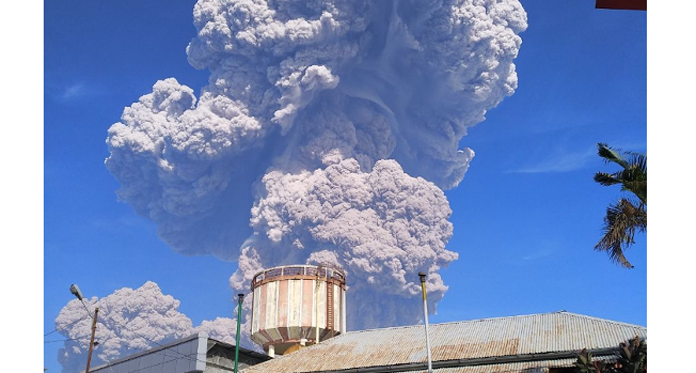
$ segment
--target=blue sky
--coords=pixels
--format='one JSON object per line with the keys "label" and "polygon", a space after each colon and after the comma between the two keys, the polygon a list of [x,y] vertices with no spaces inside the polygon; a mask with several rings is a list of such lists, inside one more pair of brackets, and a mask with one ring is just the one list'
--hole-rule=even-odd
{"label": "blue sky", "polygon": [[[610,262],[606,254],[594,252],[606,206],[620,197],[619,188],[600,187],[591,178],[597,170],[613,171],[596,156],[596,142],[604,142],[626,150],[645,152],[647,148],[646,12],[594,10],[592,1],[558,2],[521,1],[528,14],[529,28],[521,34],[523,42],[516,64],[520,82],[516,93],[488,112],[486,120],[470,130],[461,143],[477,153],[461,185],[446,192],[453,211],[454,234],[447,249],[459,252],[459,259],[440,272],[449,288],[431,323],[564,310],[639,325],[647,325],[647,236],[639,234],[627,257],[637,268],[628,271]],[[233,293],[227,281],[237,265],[210,257],[190,257],[175,253],[157,237],[155,225],[115,199],[118,184],[103,165],[108,153],[105,143],[107,129],[120,118],[123,108],[149,92],[156,80],[173,77],[197,91],[207,83],[208,72],[193,69],[186,61],[185,47],[195,34],[191,13],[194,1],[86,1],[46,2],[44,10],[43,246],[43,333],[53,330],[55,317],[72,297],[67,288],[77,282],[86,296],[104,297],[123,287],[137,288],[150,279],[181,302],[180,310],[195,322],[234,315]],[[62,337],[54,333],[44,339],[44,365],[51,372],[61,371],[56,356]]]}

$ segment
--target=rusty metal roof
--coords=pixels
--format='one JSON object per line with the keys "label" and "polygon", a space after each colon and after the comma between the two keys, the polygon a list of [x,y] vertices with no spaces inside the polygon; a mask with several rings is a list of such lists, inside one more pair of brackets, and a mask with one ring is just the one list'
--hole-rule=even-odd
{"label": "rusty metal roof", "polygon": [[[592,350],[604,350],[617,348],[618,344],[636,336],[647,339],[647,328],[563,311],[550,313],[493,318],[430,325],[430,337],[433,365],[439,373],[473,373],[485,371],[516,372],[533,367],[541,367],[556,360],[557,366],[572,366],[573,354],[584,348]],[[352,331],[321,343],[249,368],[244,373],[321,372],[346,370],[378,372],[377,367],[385,367],[385,371],[420,371],[417,365],[426,361],[424,326],[411,326]]]}

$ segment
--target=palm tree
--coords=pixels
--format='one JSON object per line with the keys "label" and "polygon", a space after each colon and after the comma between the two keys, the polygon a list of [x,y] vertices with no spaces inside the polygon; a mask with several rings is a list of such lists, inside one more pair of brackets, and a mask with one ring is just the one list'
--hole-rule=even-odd
{"label": "palm tree", "polygon": [[606,163],[617,163],[622,169],[613,173],[597,172],[593,179],[601,185],[608,186],[620,184],[621,190],[631,192],[638,200],[622,198],[616,203],[610,205],[607,209],[603,229],[604,235],[594,248],[598,251],[606,251],[612,260],[628,268],[633,268],[624,255],[624,250],[634,244],[634,235],[636,231],[644,232],[647,228],[647,155],[630,152],[621,152],[610,148],[607,144],[598,143],[598,155],[604,159]]}

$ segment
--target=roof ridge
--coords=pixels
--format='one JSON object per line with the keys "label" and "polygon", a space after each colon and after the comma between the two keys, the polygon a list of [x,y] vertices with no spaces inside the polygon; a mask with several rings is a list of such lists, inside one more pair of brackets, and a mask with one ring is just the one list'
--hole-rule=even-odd
{"label": "roof ridge", "polygon": [[[475,319],[468,320],[452,321],[430,324],[430,326],[436,326],[480,322],[492,320],[531,317],[555,314],[566,314],[570,316],[594,320],[615,324],[646,329],[648,327],[608,319],[571,312],[564,310],[559,311],[545,312],[529,314],[525,314],[505,316],[499,316]],[[380,327],[365,329],[348,331],[345,333],[338,335],[336,338],[349,334],[369,332],[379,330],[384,330],[412,328],[424,325],[422,324],[417,324],[415,325],[407,325],[387,327]]]}
{"label": "roof ridge", "polygon": [[635,327],[647,329],[647,326],[645,326],[618,321],[603,318],[595,316],[591,316],[587,315],[564,311],[560,311],[567,314],[571,316],[601,321],[603,322],[615,324],[619,325]]}
{"label": "roof ridge", "polygon": [[[387,327],[377,327],[365,329],[347,331],[347,332],[336,337],[334,339],[347,334],[361,333],[382,330],[403,329],[417,327],[424,325],[422,324],[417,324],[413,325],[406,325]],[[455,321],[451,321],[440,323],[433,323],[429,326],[447,325],[452,324],[459,324],[467,322],[475,322],[484,320],[502,318],[511,317],[510,316],[502,317],[495,317],[479,319],[465,320]],[[513,317],[517,316],[512,316]]]}

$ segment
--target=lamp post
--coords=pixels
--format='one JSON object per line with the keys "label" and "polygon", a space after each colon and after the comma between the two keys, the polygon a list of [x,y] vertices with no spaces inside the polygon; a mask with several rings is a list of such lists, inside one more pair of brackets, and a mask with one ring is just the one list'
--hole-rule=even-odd
{"label": "lamp post", "polygon": [[[91,337],[88,351],[88,355],[85,373],[89,373],[93,348],[96,329],[97,319],[99,308],[95,307],[92,324],[91,333]],[[84,303],[82,294],[79,288],[75,283],[70,286],[70,292],[80,301],[87,311],[89,315],[90,313],[87,307]]]}
{"label": "lamp post", "polygon": [[424,312],[425,327],[426,339],[427,357],[428,369],[428,373],[433,373],[432,368],[432,362],[430,345],[429,340],[429,331],[427,303],[426,294],[426,288],[425,284],[426,278],[426,273],[420,271],[418,275],[419,275],[422,289],[422,293]]}
{"label": "lamp post", "polygon": [[238,373],[239,348],[240,340],[240,334],[241,316],[242,306],[244,294],[238,294],[238,301],[237,324],[236,338],[235,351],[235,358],[234,373]]}

